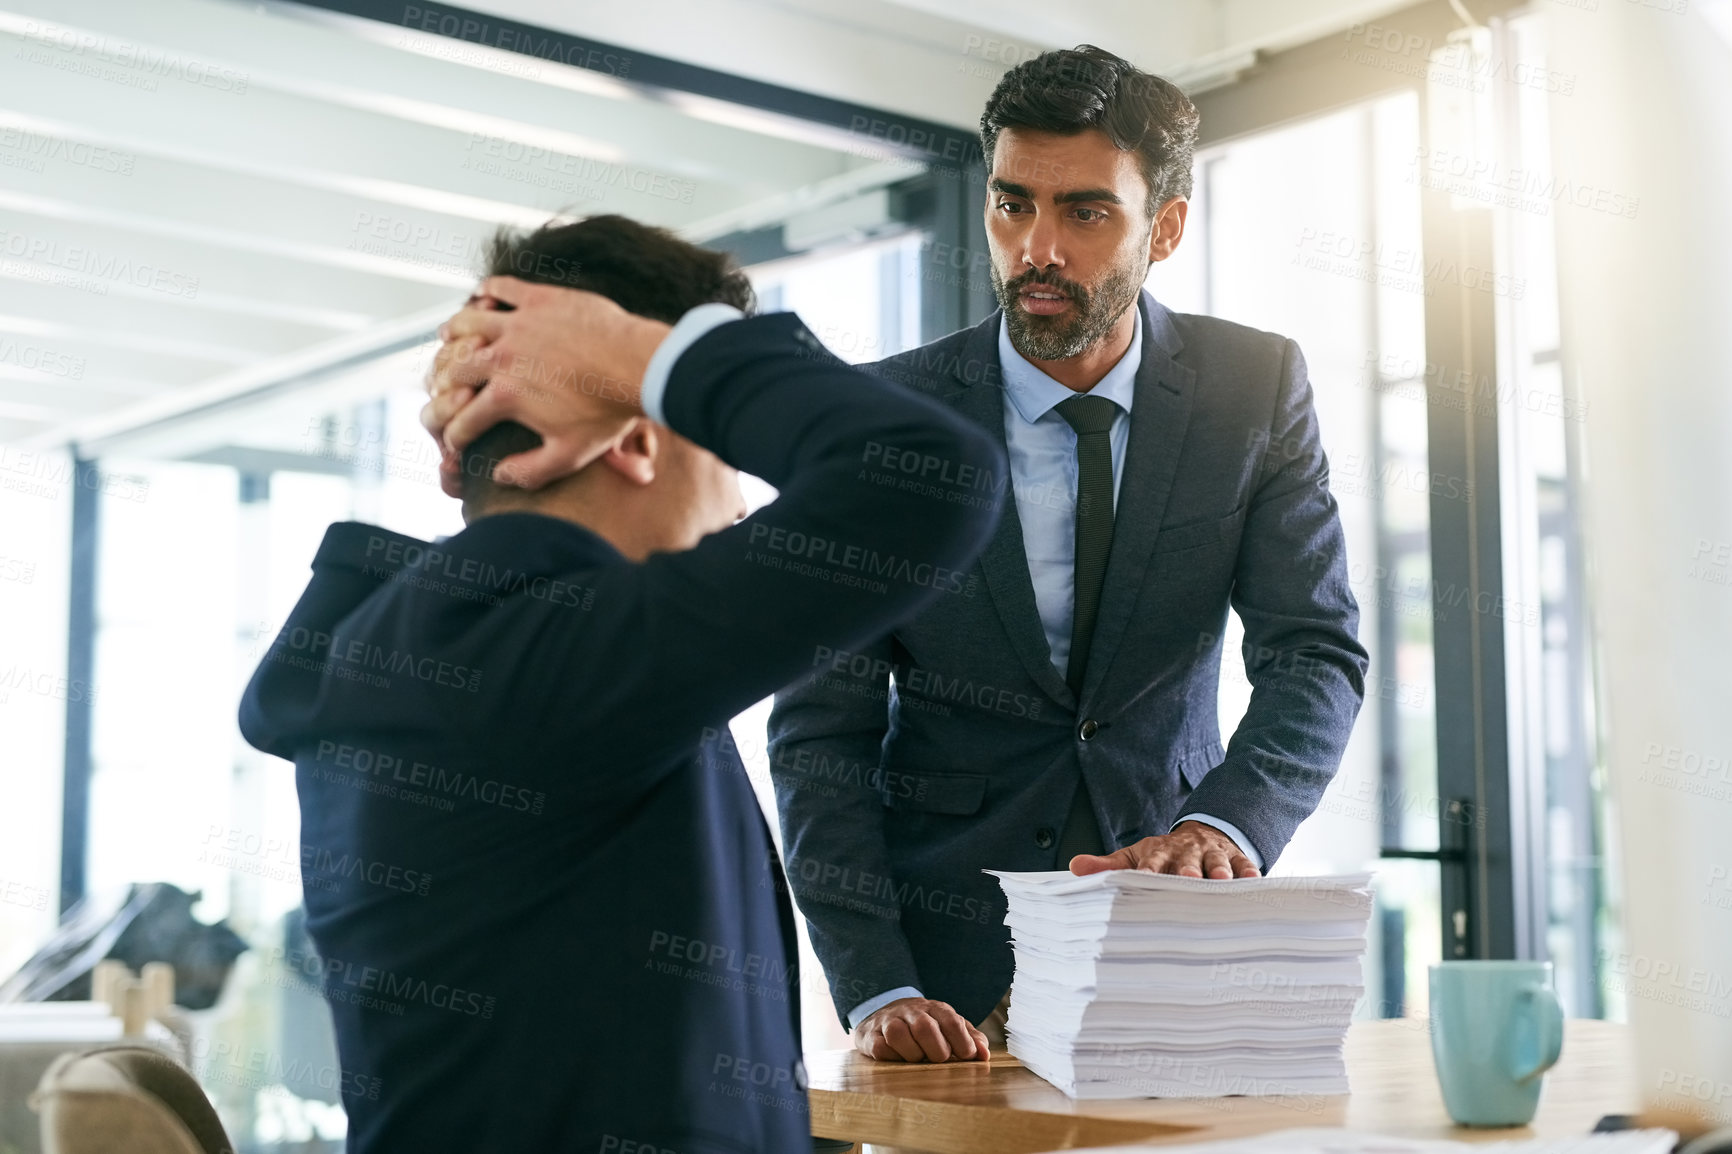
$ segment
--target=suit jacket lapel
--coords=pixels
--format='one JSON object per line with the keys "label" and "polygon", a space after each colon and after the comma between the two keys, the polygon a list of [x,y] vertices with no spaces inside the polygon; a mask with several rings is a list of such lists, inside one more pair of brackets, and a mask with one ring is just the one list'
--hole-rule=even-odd
{"label": "suit jacket lapel", "polygon": [[1183,346],[1167,310],[1145,291],[1141,296],[1144,344],[1136,383],[1125,462],[1116,507],[1113,538],[1082,696],[1084,700],[1094,700],[1126,633],[1170,495],[1194,399],[1195,373],[1173,359]]}
{"label": "suit jacket lapel", "polygon": [[[1034,595],[1013,487],[1007,470],[1002,491],[1003,506],[997,529],[980,559],[988,591],[1014,650],[1032,678],[1053,699],[1068,708],[1074,708],[1075,698],[1053,665]],[[1000,313],[996,312],[972,331],[954,373],[966,386],[952,401],[956,408],[990,431],[1001,448],[1006,448],[1003,408],[1004,401],[997,347]]]}

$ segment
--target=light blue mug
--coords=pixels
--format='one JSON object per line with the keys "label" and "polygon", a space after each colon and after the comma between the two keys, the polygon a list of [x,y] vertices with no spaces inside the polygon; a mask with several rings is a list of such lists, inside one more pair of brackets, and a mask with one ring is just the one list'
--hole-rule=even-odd
{"label": "light blue mug", "polygon": [[1514,1126],[1527,1124],[1535,1115],[1544,1073],[1559,1061],[1563,1036],[1563,1010],[1553,990],[1550,962],[1478,960],[1445,962],[1429,967],[1430,1027],[1433,1055],[1446,1107],[1454,1122],[1468,1126]]}

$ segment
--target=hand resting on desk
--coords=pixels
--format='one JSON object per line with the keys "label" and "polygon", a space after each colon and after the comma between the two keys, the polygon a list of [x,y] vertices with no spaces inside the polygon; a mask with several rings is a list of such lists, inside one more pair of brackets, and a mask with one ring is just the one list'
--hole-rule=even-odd
{"label": "hand resting on desk", "polygon": [[853,1033],[855,1047],[869,1057],[880,1060],[917,1062],[988,1061],[988,1043],[984,1034],[944,1002],[921,998],[903,998],[886,1004],[858,1024]]}
{"label": "hand resting on desk", "polygon": [[[922,1062],[989,1060],[986,1036],[945,1002],[921,998],[902,998],[885,1005],[863,1020],[853,1032],[855,1047],[869,1057],[880,1060]],[[1149,837],[1107,855],[1078,855],[1070,861],[1070,871],[1079,876],[1115,869],[1141,869],[1149,872],[1218,879],[1260,877],[1260,872],[1227,834],[1213,827],[1187,820],[1166,835]]]}
{"label": "hand resting on desk", "polygon": [[1071,860],[1069,869],[1079,877],[1115,869],[1135,869],[1182,876],[1221,879],[1259,877],[1260,872],[1226,833],[1199,822],[1187,821],[1181,823],[1168,834],[1148,837],[1112,853],[1103,855],[1078,855]]}

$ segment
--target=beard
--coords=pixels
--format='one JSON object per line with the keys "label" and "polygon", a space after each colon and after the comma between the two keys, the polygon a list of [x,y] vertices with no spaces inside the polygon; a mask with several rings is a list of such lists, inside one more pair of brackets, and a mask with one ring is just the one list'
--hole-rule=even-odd
{"label": "beard", "polygon": [[[1010,342],[1019,353],[1030,360],[1051,361],[1075,357],[1106,336],[1124,312],[1134,302],[1147,274],[1146,268],[1139,270],[1133,262],[1111,270],[1090,288],[1056,274],[1033,269],[1006,281],[995,266],[991,269],[992,288],[1005,315]],[[1031,315],[1020,307],[1019,293],[1036,284],[1068,295],[1072,307],[1063,314],[1052,316]]]}

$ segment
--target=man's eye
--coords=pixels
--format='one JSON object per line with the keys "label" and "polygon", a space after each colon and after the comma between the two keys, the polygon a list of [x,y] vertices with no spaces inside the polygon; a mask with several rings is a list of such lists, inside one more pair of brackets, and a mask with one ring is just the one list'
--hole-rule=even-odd
{"label": "man's eye", "polygon": [[1080,208],[1076,210],[1077,217],[1085,222],[1091,222],[1104,219],[1105,213],[1100,210],[1088,208]]}
{"label": "man's eye", "polygon": [[998,206],[1000,210],[1009,213],[1019,213],[1023,210],[1021,206],[1015,202],[1001,201]]}

